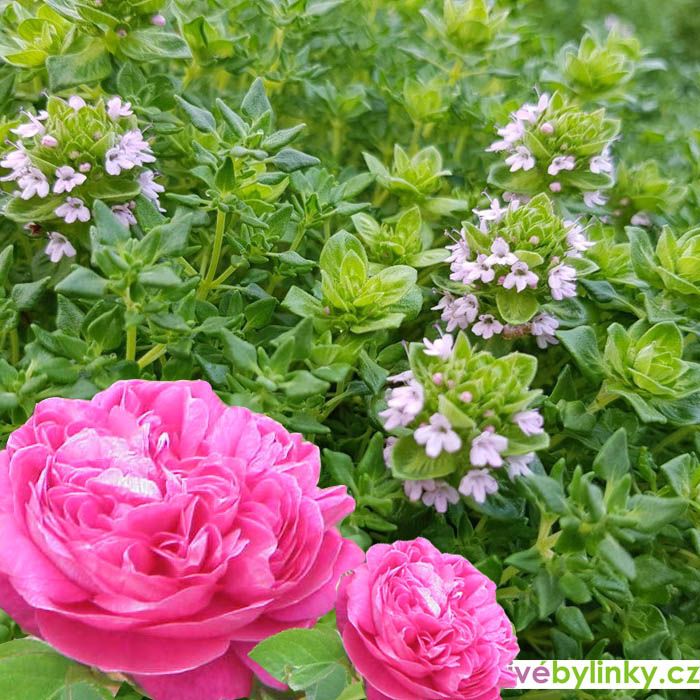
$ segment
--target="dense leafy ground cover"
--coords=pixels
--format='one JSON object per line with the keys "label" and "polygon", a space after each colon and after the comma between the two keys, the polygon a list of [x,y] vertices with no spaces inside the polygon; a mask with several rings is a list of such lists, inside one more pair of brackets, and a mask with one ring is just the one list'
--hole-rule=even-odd
{"label": "dense leafy ground cover", "polygon": [[[53,0],[0,2],[0,93],[4,214],[0,232],[0,444],[30,417],[37,402],[50,397],[87,399],[121,379],[205,379],[225,402],[266,414],[322,448],[321,486],[345,485],[357,503],[341,531],[363,547],[423,536],[443,551],[463,555],[498,585],[498,600],[514,624],[523,658],[700,658],[700,473],[697,432],[700,416],[700,246],[699,17],[691,2],[514,2],[382,0]],[[0,628],[0,695],[5,698],[107,697],[121,685],[18,639],[22,632],[8,617]],[[291,685],[316,700],[364,697],[345,670],[324,686],[302,669]],[[343,668],[342,649],[326,638],[309,639],[311,653]],[[142,697],[125,682],[118,697]],[[286,697],[258,687],[255,697]]]}

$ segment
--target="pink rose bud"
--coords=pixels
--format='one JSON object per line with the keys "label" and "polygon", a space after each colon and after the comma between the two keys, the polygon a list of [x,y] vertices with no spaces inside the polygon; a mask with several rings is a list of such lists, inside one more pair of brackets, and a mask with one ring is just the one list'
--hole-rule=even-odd
{"label": "pink rose bud", "polygon": [[473,396],[471,392],[467,391],[465,391],[460,394],[460,400],[465,403],[469,403],[473,400]]}
{"label": "pink rose bud", "polygon": [[333,608],[339,578],[365,560],[359,546],[341,536],[337,526],[355,507],[344,486],[319,489],[320,461],[318,448],[265,415],[223,403],[205,381],[164,382],[129,380],[117,382],[88,401],[56,398],[40,401],[28,422],[9,436],[6,449],[0,452],[0,605],[28,634],[36,635],[70,658],[111,673],[124,673],[153,700],[173,700],[177,696],[207,700],[249,697],[255,673],[271,679],[249,663],[247,654],[253,643],[285,628],[308,628]]}
{"label": "pink rose bud", "polygon": [[[503,609],[496,601],[496,585],[462,556],[442,553],[425,538],[374,545],[368,550],[366,562],[341,578],[336,606],[338,627],[346,650],[354,666],[365,681],[367,698],[374,700],[477,700],[491,700],[501,697],[500,689],[515,686],[515,674],[509,667],[519,651],[512,624]],[[384,625],[376,621],[391,621]]]}
{"label": "pink rose bud", "polygon": [[549,122],[545,122],[540,126],[540,130],[542,134],[550,135],[554,133],[554,126]]}
{"label": "pink rose bud", "polygon": [[554,182],[550,183],[549,188],[552,192],[557,193],[561,192],[562,188],[562,186],[560,182]]}
{"label": "pink rose bud", "polygon": [[92,166],[89,162],[84,162],[80,164],[78,168],[81,173],[86,173],[90,171]]}
{"label": "pink rose bud", "polygon": [[47,134],[42,137],[41,141],[41,145],[50,148],[55,148],[58,144],[58,140],[52,136]]}
{"label": "pink rose bud", "polygon": [[165,26],[166,22],[166,18],[162,15],[160,14],[156,14],[151,17],[151,24],[155,26],[161,27]]}
{"label": "pink rose bud", "polygon": [[437,372],[432,375],[432,379],[433,383],[437,386],[441,385],[443,381],[443,374],[438,372]]}

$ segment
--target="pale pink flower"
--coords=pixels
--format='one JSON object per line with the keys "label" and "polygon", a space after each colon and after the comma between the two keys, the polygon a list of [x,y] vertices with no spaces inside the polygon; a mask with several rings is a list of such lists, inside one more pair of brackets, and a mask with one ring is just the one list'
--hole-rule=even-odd
{"label": "pale pink flower", "polygon": [[68,98],[68,103],[71,108],[77,112],[86,106],[85,100],[79,96],[73,95]]}
{"label": "pale pink flower", "polygon": [[75,171],[73,167],[65,165],[57,168],[55,171],[56,180],[53,189],[54,193],[59,194],[65,192],[71,192],[75,187],[84,183],[87,179],[85,175]]}
{"label": "pale pink flower", "polygon": [[122,117],[132,116],[133,114],[130,102],[123,102],[119,96],[114,96],[107,101],[107,113],[110,119],[115,121]]}
{"label": "pale pink flower", "polygon": [[48,148],[55,148],[58,144],[58,140],[54,137],[48,134],[47,134],[42,137],[41,141],[41,145]]}
{"label": "pale pink flower", "polygon": [[461,264],[467,261],[470,255],[470,250],[465,237],[465,232],[462,228],[459,233],[459,238],[452,244],[446,246],[447,250],[451,251],[450,255],[445,262]]}
{"label": "pale pink flower", "polygon": [[135,202],[130,202],[128,203],[112,206],[111,211],[124,226],[128,227],[137,223],[137,221],[132,210]]}
{"label": "pale pink flower", "polygon": [[[154,173],[149,170],[144,170],[139,176],[138,181],[141,188],[141,194],[159,206],[159,194],[165,191],[165,187],[154,180]],[[160,211],[164,211],[161,207]]]}
{"label": "pale pink flower", "polygon": [[430,488],[434,488],[435,481],[430,479],[427,480],[405,480],[403,486],[405,494],[410,501],[415,502],[421,500],[424,490]]}
{"label": "pale pink flower", "polygon": [[508,439],[496,433],[491,429],[486,429],[479,435],[472,440],[470,451],[470,460],[472,465],[477,467],[490,466],[495,468],[503,465],[503,459],[500,454],[508,448]]}
{"label": "pale pink flower", "polygon": [[545,349],[549,345],[555,345],[559,343],[558,339],[554,335],[559,325],[558,319],[546,313],[540,313],[531,320],[531,333],[536,339],[536,343],[541,349]]}
{"label": "pale pink flower", "polygon": [[[31,162],[26,152],[20,148],[18,148],[5,154],[2,160],[0,160],[0,166],[17,171],[22,171],[31,166]],[[16,175],[10,179],[15,179],[20,176],[21,172]]]}
{"label": "pale pink flower", "polygon": [[503,330],[503,326],[492,314],[481,314],[479,317],[479,321],[472,326],[472,332],[476,335],[482,337],[486,340],[499,333]]}
{"label": "pale pink flower", "polygon": [[497,237],[493,242],[490,249],[492,254],[487,259],[487,263],[492,266],[495,265],[511,265],[517,262],[518,260],[517,256],[511,252],[508,243],[501,237]]}
{"label": "pale pink flower", "polygon": [[576,297],[576,272],[575,268],[561,263],[550,270],[548,278],[548,284],[550,288],[553,300],[561,301],[565,298]]}
{"label": "pale pink flower", "polygon": [[526,146],[517,146],[512,154],[505,159],[505,163],[510,166],[510,172],[515,172],[519,170],[528,171],[535,167],[535,158]]}
{"label": "pale pink flower", "polygon": [[57,263],[64,257],[74,257],[76,254],[76,250],[67,238],[60,233],[56,232],[51,232],[47,235],[49,236],[49,241],[44,251],[52,263]]}
{"label": "pale pink flower", "polygon": [[150,21],[152,25],[159,27],[165,26],[166,22],[166,18],[161,14],[156,14],[151,17]]}
{"label": "pale pink flower", "polygon": [[398,438],[394,436],[390,436],[386,438],[386,439],[382,454],[383,454],[383,459],[386,467],[390,469],[391,463],[391,457],[393,449],[395,445],[398,440]]}
{"label": "pale pink flower", "polygon": [[531,475],[532,473],[528,465],[535,459],[535,452],[531,452],[523,455],[511,456],[507,457],[507,468],[508,476],[512,481],[519,477],[526,477]]}
{"label": "pale pink flower", "polygon": [[530,271],[526,263],[520,261],[513,264],[510,271],[505,278],[502,286],[507,289],[515,287],[517,293],[525,290],[528,286],[533,288],[537,286],[538,277],[534,272]]}
{"label": "pale pink flower", "polygon": [[475,208],[471,210],[479,219],[480,229],[484,232],[488,230],[488,223],[500,221],[509,210],[509,206],[501,207],[498,198],[495,198],[491,200],[489,208],[481,210]]}
{"label": "pale pink flower", "polygon": [[429,356],[438,357],[443,360],[448,360],[452,353],[454,342],[453,336],[448,333],[431,342],[428,338],[424,338],[424,353]]}
{"label": "pale pink flower", "polygon": [[647,227],[651,226],[652,221],[650,216],[645,212],[638,212],[632,216],[630,220],[630,224],[634,226]]}
{"label": "pale pink flower", "polygon": [[48,114],[44,111],[41,111],[36,115],[26,112],[24,114],[29,120],[29,121],[14,128],[10,131],[22,138],[30,138],[45,132],[45,126],[41,123],[47,118]]}
{"label": "pale pink flower", "polygon": [[447,292],[432,310],[441,310],[441,320],[447,324],[446,329],[448,334],[457,328],[466,329],[475,319],[478,312],[478,300],[473,294],[469,294],[462,297],[456,298],[453,297]]}
{"label": "pale pink flower", "polygon": [[461,264],[452,264],[450,279],[463,282],[465,284],[470,284],[478,280],[487,283],[492,281],[495,276],[495,272],[488,261],[487,256],[483,254],[479,254],[475,261],[468,261]]}
{"label": "pale pink flower", "polygon": [[50,188],[49,183],[45,175],[39,169],[30,166],[18,179],[18,184],[22,190],[19,197],[24,200],[30,199],[36,195],[40,198],[48,196]]}
{"label": "pale pink flower", "polygon": [[459,502],[459,495],[456,489],[446,482],[442,480],[434,480],[432,486],[424,488],[424,492],[421,499],[424,505],[428,507],[434,507],[438,513],[446,513],[449,504],[455,504]]}
{"label": "pale pink flower", "polygon": [[460,493],[467,497],[471,496],[477,503],[484,503],[488,495],[498,492],[498,482],[491,474],[488,469],[472,469],[461,479],[458,489]]}
{"label": "pale pink flower", "polygon": [[594,246],[597,243],[588,239],[582,226],[575,221],[565,219],[564,224],[568,230],[566,238],[567,242],[572,250],[566,254],[572,257],[578,257],[583,252]]}
{"label": "pale pink flower", "polygon": [[406,385],[392,388],[387,394],[387,408],[378,414],[383,421],[385,429],[389,431],[401,427],[409,425],[423,408],[424,394],[422,384],[411,378]]}
{"label": "pale pink flower", "polygon": [[529,436],[544,433],[544,420],[540,413],[537,410],[532,409],[516,413],[513,417],[513,421],[520,429],[524,434]]}
{"label": "pale pink flower", "polygon": [[514,114],[515,118],[527,122],[534,123],[538,119],[540,115],[546,111],[549,105],[550,99],[549,95],[547,93],[543,93],[539,98],[537,104],[526,103],[518,110]]}
{"label": "pale pink flower", "polygon": [[55,209],[55,214],[69,224],[76,222],[74,221],[86,222],[90,220],[90,211],[85,205],[82,199],[74,197],[68,197],[65,202]]}
{"label": "pale pink flower", "polygon": [[585,205],[590,208],[594,208],[598,206],[604,206],[609,199],[600,191],[591,191],[583,193],[583,197]]}
{"label": "pale pink flower", "polygon": [[570,171],[574,170],[576,162],[574,156],[567,155],[565,156],[558,156],[554,158],[549,166],[547,171],[549,175],[555,176],[561,171]]}
{"label": "pale pink flower", "polygon": [[425,446],[425,450],[428,457],[435,458],[444,450],[445,452],[452,453],[460,449],[462,442],[459,436],[452,428],[447,418],[439,413],[435,413],[430,417],[428,425],[423,425],[416,429],[414,433],[414,438],[417,444]]}
{"label": "pale pink flower", "polygon": [[600,155],[592,157],[589,164],[590,171],[596,174],[606,173],[607,174],[613,174],[614,166],[609,147],[607,147]]}

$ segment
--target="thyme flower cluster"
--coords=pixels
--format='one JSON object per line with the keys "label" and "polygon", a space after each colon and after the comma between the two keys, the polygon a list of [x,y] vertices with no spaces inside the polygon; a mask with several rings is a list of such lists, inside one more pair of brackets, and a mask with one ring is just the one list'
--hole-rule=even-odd
{"label": "thyme flower cluster", "polygon": [[141,194],[160,208],[159,196],[165,188],[155,180],[156,173],[148,167],[156,161],[150,144],[138,126],[130,104],[117,96],[91,104],[75,94],[67,100],[52,96],[48,99],[45,111],[23,112],[19,123],[11,131],[10,148],[1,156],[0,166],[8,171],[0,179],[10,185],[12,197],[4,211],[7,217],[29,225],[32,230],[45,230],[49,239],[46,251],[52,262],[57,262],[64,256],[73,257],[81,233],[91,218],[91,209],[96,200],[107,201],[120,222],[127,227],[134,224],[135,197]]}

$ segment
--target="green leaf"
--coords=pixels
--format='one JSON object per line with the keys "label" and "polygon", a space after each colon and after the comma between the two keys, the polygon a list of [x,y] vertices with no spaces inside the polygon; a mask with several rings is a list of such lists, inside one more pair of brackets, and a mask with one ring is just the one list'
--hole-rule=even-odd
{"label": "green leaf", "polygon": [[259,373],[257,358],[257,353],[253,345],[235,335],[224,328],[221,332],[221,336],[223,343],[223,353],[235,369],[245,372],[255,374]]}
{"label": "green leaf", "polygon": [[105,245],[115,245],[129,240],[130,236],[129,228],[122,223],[114,214],[111,209],[101,201],[96,201],[93,207],[93,214],[95,225],[91,231],[93,241]]}
{"label": "green leaf", "polygon": [[636,568],[634,560],[631,556],[612,535],[607,535],[603,541],[598,545],[597,552],[600,557],[610,565],[613,569],[629,579],[634,579],[636,575]]}
{"label": "green leaf", "polygon": [[107,291],[108,281],[101,277],[91,270],[80,266],[76,266],[69,275],[56,285],[56,290],[58,293],[85,298],[102,298]]}
{"label": "green leaf", "polygon": [[243,113],[254,120],[258,119],[268,112],[272,112],[272,107],[267,97],[262,79],[256,78],[242,101],[241,106]]}
{"label": "green leaf", "polygon": [[0,644],[0,696],[5,700],[42,700],[50,698],[63,689],[66,674],[73,662],[59,655],[44,643],[34,639],[24,638]]}
{"label": "green leaf", "polygon": [[629,472],[630,466],[627,447],[627,436],[625,428],[620,428],[605,443],[595,458],[593,464],[593,470],[599,477],[607,481],[612,481],[620,478],[625,474]]}
{"label": "green leaf", "polygon": [[284,148],[274,155],[270,160],[280,170],[285,173],[293,172],[300,169],[318,165],[320,164],[320,159],[292,148]]}
{"label": "green leaf", "polygon": [[291,287],[281,305],[300,317],[320,317],[322,314],[322,306],[320,301],[303,290],[297,287]]}
{"label": "green leaf", "polygon": [[23,311],[33,308],[37,303],[41,297],[48,283],[49,277],[34,282],[24,283],[19,283],[13,286],[11,293],[11,297],[19,311]]}
{"label": "green leaf", "polygon": [[118,45],[125,55],[136,61],[150,61],[164,59],[191,59],[191,52],[187,43],[180,35],[165,31],[161,28],[149,27],[132,31]]}
{"label": "green leaf", "polygon": [[54,92],[77,85],[95,83],[111,75],[112,68],[110,56],[101,40],[95,39],[79,52],[60,55],[49,56],[46,61],[46,65],[49,79],[49,89]]}
{"label": "green leaf", "polygon": [[573,358],[577,366],[583,375],[596,385],[600,383],[605,375],[601,353],[600,353],[594,330],[589,326],[583,326],[569,330],[557,332],[557,336]]}
{"label": "green leaf", "polygon": [[391,469],[396,478],[413,480],[443,477],[455,471],[457,467],[457,457],[444,451],[435,459],[428,457],[423,446],[418,445],[412,435],[399,438],[391,452]]}
{"label": "green leaf", "polygon": [[194,127],[201,131],[212,133],[216,132],[216,122],[212,113],[207,110],[192,104],[176,94],[175,99],[179,105],[188,116]]}
{"label": "green leaf", "polygon": [[305,690],[319,685],[323,687],[330,683],[337,688],[337,680],[338,668],[343,672],[343,681],[335,696],[319,696],[318,690],[314,690],[314,697],[337,697],[347,683],[347,671],[344,666],[346,658],[341,639],[336,630],[331,628],[318,627],[314,629],[291,629],[268,638],[259,643],[249,654],[250,658],[262,667],[275,678],[288,684],[291,689],[297,691]]}

